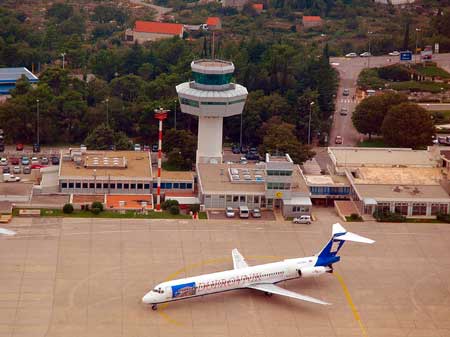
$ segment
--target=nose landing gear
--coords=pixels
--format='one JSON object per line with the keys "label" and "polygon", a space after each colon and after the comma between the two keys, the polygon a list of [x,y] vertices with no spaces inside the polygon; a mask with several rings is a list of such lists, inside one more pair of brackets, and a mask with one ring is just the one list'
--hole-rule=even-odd
{"label": "nose landing gear", "polygon": [[157,304],[152,304],[152,308],[151,306],[152,310],[156,311],[157,309]]}

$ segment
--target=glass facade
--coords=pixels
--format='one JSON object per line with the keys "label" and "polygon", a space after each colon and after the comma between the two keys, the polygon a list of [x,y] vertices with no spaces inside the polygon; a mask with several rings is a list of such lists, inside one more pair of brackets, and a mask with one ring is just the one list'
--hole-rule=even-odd
{"label": "glass facade", "polygon": [[312,195],[349,195],[350,193],[350,187],[341,187],[321,186],[310,186],[310,191]]}
{"label": "glass facade", "polygon": [[206,74],[195,72],[193,72],[194,81],[197,83],[207,85],[223,85],[228,84],[232,81],[231,80],[233,74],[232,73],[224,74]]}
{"label": "glass facade", "polygon": [[266,171],[268,176],[290,176],[292,175],[292,171],[288,170],[268,170]]}
{"label": "glass facade", "polygon": [[197,101],[192,100],[185,98],[181,98],[181,104],[187,105],[195,107],[199,107],[199,102]]}

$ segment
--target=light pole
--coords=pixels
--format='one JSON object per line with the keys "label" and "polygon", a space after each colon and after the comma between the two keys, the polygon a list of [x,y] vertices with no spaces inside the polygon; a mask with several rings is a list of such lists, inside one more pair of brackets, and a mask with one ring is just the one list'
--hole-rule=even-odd
{"label": "light pole", "polygon": [[176,131],[177,125],[177,100],[174,100],[174,128]]}
{"label": "light pole", "polygon": [[372,32],[370,31],[368,31],[369,39],[369,44],[368,53],[369,51],[368,60],[368,68],[370,68],[370,64],[371,52],[371,36]]}
{"label": "light pole", "polygon": [[106,118],[107,126],[109,126],[109,98],[107,98],[105,99],[106,105]]}
{"label": "light pole", "polygon": [[417,63],[417,58],[418,42],[418,35],[421,30],[420,28],[416,28],[415,31],[416,31],[415,38],[415,46],[414,59],[414,63]]}
{"label": "light pole", "polygon": [[314,104],[314,102],[310,102],[309,114],[308,129],[308,145],[310,145],[311,141],[311,121],[312,107]]}
{"label": "light pole", "polygon": [[39,135],[40,131],[40,124],[39,107],[39,101],[40,103],[39,99],[36,99],[37,111],[37,143],[39,146],[40,142],[40,137]]}
{"label": "light pole", "polygon": [[62,60],[62,67],[64,70],[65,66],[65,57],[66,53],[64,51],[62,54],[61,52]]}
{"label": "light pole", "polygon": [[240,116],[240,144],[239,151],[241,151],[242,147],[242,140],[243,124],[243,113],[241,113]]}

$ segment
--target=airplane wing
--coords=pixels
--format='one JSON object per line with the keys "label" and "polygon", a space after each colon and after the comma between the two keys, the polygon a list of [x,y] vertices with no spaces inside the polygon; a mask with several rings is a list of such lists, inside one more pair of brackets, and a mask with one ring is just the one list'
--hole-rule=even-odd
{"label": "airplane wing", "polygon": [[248,265],[244,258],[239,252],[236,248],[232,250],[232,254],[234,269],[246,268]]}
{"label": "airplane wing", "polygon": [[330,303],[325,302],[315,298],[293,292],[269,283],[259,283],[261,284],[257,284],[249,285],[248,288],[254,289],[269,293],[290,297],[296,299],[324,305],[330,305]]}

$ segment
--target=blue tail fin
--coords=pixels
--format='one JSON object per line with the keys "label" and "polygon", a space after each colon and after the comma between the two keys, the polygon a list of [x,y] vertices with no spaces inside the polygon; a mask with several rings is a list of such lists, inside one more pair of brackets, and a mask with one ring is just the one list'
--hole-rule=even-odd
{"label": "blue tail fin", "polygon": [[376,242],[372,240],[347,231],[343,226],[338,223],[334,223],[332,231],[332,237],[319,253],[317,255],[317,261],[315,266],[329,266],[339,261],[341,257],[337,256],[339,251],[342,247],[345,241],[352,241],[364,243],[372,243]]}

